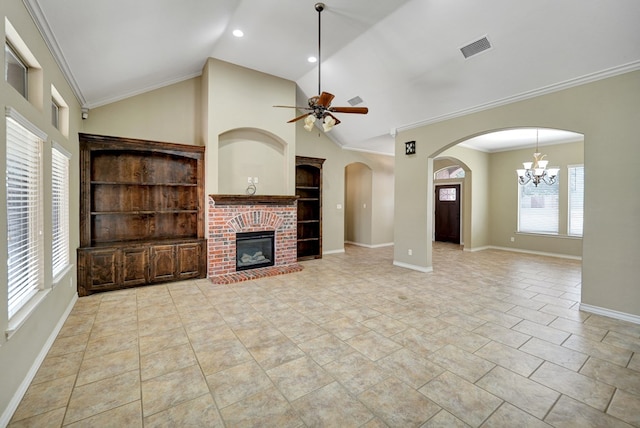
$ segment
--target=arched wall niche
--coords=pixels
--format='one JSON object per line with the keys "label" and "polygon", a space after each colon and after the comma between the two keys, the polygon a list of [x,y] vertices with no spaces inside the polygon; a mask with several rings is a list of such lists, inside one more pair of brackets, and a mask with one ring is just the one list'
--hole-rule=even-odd
{"label": "arched wall niche", "polygon": [[289,160],[287,153],[287,143],[275,135],[265,130],[253,128],[239,128],[227,131],[219,135],[217,172],[219,185],[218,194],[246,194],[250,184],[248,179],[251,178],[256,189],[255,194],[270,195],[286,195],[289,182],[288,169]]}

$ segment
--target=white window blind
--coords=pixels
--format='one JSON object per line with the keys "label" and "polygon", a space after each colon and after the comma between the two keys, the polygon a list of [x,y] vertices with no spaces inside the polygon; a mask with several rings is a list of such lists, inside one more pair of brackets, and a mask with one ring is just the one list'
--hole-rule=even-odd
{"label": "white window blind", "polygon": [[68,266],[69,262],[69,162],[70,154],[55,143],[52,152],[52,271],[54,278]]}
{"label": "white window blind", "polygon": [[572,166],[568,168],[569,176],[569,208],[568,231],[569,235],[582,236],[583,234],[583,216],[584,194],[584,166]]}
{"label": "white window blind", "polygon": [[6,129],[6,167],[8,246],[8,315],[10,319],[43,285],[43,256],[41,174],[41,154],[43,141],[47,137],[13,110],[7,108]]}
{"label": "white window blind", "polygon": [[558,233],[559,217],[559,181],[552,185],[541,183],[536,187],[531,181],[525,185],[519,185],[519,195],[518,232],[539,233]]}

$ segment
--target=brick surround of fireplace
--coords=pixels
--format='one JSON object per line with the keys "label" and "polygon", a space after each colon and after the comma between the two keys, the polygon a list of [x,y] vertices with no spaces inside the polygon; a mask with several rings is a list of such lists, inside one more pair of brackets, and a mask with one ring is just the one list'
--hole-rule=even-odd
{"label": "brick surround of fireplace", "polygon": [[[216,195],[209,195],[208,208],[208,275],[213,283],[231,283],[300,271],[302,267],[297,263],[297,196],[263,195]],[[273,266],[240,271],[236,272],[236,233],[253,232],[259,231],[275,231],[275,262]]]}

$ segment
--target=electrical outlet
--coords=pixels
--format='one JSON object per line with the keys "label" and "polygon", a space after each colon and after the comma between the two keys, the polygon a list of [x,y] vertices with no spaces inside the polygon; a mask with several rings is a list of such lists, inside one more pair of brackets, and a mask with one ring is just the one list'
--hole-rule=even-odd
{"label": "electrical outlet", "polygon": [[515,238],[514,237],[510,237],[510,241],[513,242],[515,241]]}
{"label": "electrical outlet", "polygon": [[408,249],[408,255],[411,256],[412,256],[412,249]]}
{"label": "electrical outlet", "polygon": [[253,179],[253,183],[256,184],[258,184],[258,177],[254,177]]}
{"label": "electrical outlet", "polygon": [[253,183],[252,178],[253,177],[248,177],[248,184],[252,184]]}

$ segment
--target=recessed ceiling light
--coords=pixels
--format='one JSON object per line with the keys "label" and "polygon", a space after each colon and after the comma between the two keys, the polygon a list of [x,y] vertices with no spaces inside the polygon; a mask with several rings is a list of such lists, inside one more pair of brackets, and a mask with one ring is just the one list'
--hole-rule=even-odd
{"label": "recessed ceiling light", "polygon": [[317,62],[317,58],[315,56],[311,56],[309,57],[308,58],[308,62],[313,63]]}
{"label": "recessed ceiling light", "polygon": [[239,29],[235,29],[232,34],[236,37],[239,38],[243,37],[244,35],[243,31]]}

